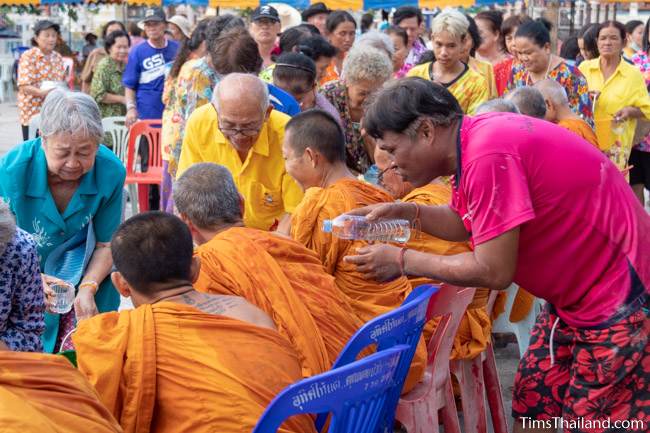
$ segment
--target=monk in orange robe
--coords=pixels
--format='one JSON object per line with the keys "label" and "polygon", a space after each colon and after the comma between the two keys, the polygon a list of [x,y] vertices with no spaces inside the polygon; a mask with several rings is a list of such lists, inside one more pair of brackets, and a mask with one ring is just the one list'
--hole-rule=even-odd
{"label": "monk in orange robe", "polygon": [[333,277],[327,273],[316,254],[294,240],[275,233],[244,227],[243,218],[243,201],[227,168],[211,163],[194,164],[175,182],[174,197],[178,213],[188,226],[196,244],[201,245],[194,251],[201,264],[200,276],[194,285],[201,292],[241,296],[267,313],[273,320],[280,333],[289,339],[302,359],[303,375],[309,376],[329,369],[353,334],[363,325],[336,284]]}
{"label": "monk in orange robe", "polygon": [[[356,179],[346,165],[345,146],[344,138],[339,125],[331,116],[319,110],[312,110],[297,115],[287,124],[283,146],[283,151],[287,171],[307,192],[292,216],[291,237],[316,252],[327,272],[334,276],[337,285],[349,299],[358,316],[364,321],[368,321],[401,305],[411,288],[408,278],[401,277],[389,282],[381,283],[366,278],[356,270],[356,266],[347,262],[343,259],[368,243],[361,240],[350,241],[337,238],[322,230],[323,222],[361,206],[391,201],[390,195],[377,187]],[[421,378],[426,356],[426,346],[421,344],[414,361],[404,389],[408,390]]]}
{"label": "monk in orange robe", "polygon": [[[461,322],[455,337],[450,359],[472,359],[481,353],[489,344],[492,326],[492,319],[488,316],[487,303],[490,291],[486,289],[478,289]],[[419,205],[442,205],[451,202],[451,188],[442,182],[435,182],[416,189],[391,168],[393,164],[389,154],[376,148],[374,154],[376,164],[382,174],[380,181],[381,185],[391,194],[392,198]],[[449,255],[460,254],[471,250],[468,242],[454,242],[443,240],[417,230],[413,230],[407,248],[438,255]],[[429,340],[439,321],[431,321],[424,329],[425,341]],[[428,279],[413,276],[410,280],[413,288],[423,284],[436,283]],[[501,305],[506,300],[503,292],[502,300]]]}
{"label": "monk in orange robe", "polygon": [[546,111],[545,120],[555,123],[572,132],[578,135],[598,148],[598,143],[596,135],[592,127],[572,111],[569,104],[565,89],[555,80],[546,79],[537,82],[534,86],[543,95],[546,106]]}
{"label": "monk in orange robe", "polygon": [[[130,296],[137,309],[103,314],[81,321],[73,338],[80,370],[95,387],[101,399],[127,433],[210,432],[230,433],[251,431],[270,401],[288,385],[302,379],[297,355],[287,340],[275,331],[273,322],[266,314],[240,297],[211,295],[195,291],[191,282],[198,273],[198,261],[194,260],[192,238],[187,226],[175,216],[157,211],[138,215],[123,223],[114,235],[111,250],[117,271],[112,274],[113,283],[123,296]],[[294,417],[284,424],[283,433],[314,432],[313,423],[309,416]]]}
{"label": "monk in orange robe", "polygon": [[58,355],[7,351],[9,350],[0,342],[0,430],[4,433],[24,433],[28,432],[49,433],[121,433],[122,429],[99,399],[96,392],[84,377],[63,357]]}

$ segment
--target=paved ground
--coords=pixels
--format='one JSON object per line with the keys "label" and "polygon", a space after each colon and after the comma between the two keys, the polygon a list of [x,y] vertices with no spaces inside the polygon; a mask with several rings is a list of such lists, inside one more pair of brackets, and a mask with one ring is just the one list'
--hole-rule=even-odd
{"label": "paved ground", "polygon": [[22,141],[22,134],[20,124],[18,117],[18,111],[15,101],[0,103],[0,156],[7,152],[11,148]]}

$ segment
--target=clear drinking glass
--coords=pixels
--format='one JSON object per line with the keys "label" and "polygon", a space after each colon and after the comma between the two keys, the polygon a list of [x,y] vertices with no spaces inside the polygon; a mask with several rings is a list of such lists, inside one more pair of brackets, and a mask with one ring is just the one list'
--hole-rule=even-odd
{"label": "clear drinking glass", "polygon": [[53,283],[49,284],[50,289],[54,292],[49,308],[52,313],[63,314],[69,312],[72,308],[75,296],[75,287],[72,285],[64,281],[58,281]]}

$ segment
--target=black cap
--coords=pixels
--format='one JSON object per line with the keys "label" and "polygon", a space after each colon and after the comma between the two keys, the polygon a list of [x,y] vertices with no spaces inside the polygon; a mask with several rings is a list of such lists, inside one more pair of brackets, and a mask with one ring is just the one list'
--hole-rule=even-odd
{"label": "black cap", "polygon": [[324,3],[320,2],[312,4],[306,9],[302,13],[302,17],[303,21],[307,21],[311,17],[315,15],[322,14],[330,14],[331,12]]}
{"label": "black cap", "polygon": [[37,35],[42,31],[49,29],[53,29],[58,33],[60,34],[60,26],[57,24],[51,21],[47,20],[41,20],[36,22],[34,26],[34,34]]}
{"label": "black cap", "polygon": [[264,5],[256,8],[253,12],[251,16],[252,21],[256,21],[260,19],[269,19],[278,22],[280,22],[278,11],[273,7],[268,5]]}
{"label": "black cap", "polygon": [[150,22],[165,22],[167,21],[165,13],[162,7],[152,7],[146,9],[143,20],[142,19],[141,23]]}

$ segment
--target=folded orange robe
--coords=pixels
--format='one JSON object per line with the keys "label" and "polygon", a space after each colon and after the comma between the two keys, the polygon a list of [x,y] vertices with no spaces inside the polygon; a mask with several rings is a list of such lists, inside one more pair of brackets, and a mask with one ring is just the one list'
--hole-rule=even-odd
{"label": "folded orange robe", "polygon": [[95,390],[81,374],[62,356],[47,354],[0,351],[0,431],[6,433],[120,433],[122,429],[112,415],[100,401]]}
{"label": "folded orange robe", "polygon": [[[105,313],[80,322],[73,337],[79,368],[95,387],[102,401],[120,423],[126,433],[205,433],[209,432],[238,433],[252,430],[258,419],[275,395],[288,385],[301,379],[301,371],[296,354],[287,341],[275,331],[219,315],[207,314],[188,306],[169,302],[161,302],[128,311]],[[308,416],[294,417],[284,425],[283,432],[313,432],[313,422]]]}
{"label": "folded orange robe", "polygon": [[[492,322],[487,313],[487,304],[489,293],[489,289],[477,289],[472,302],[468,307],[456,334],[451,354],[451,359],[471,359],[478,355],[486,348],[490,341]],[[432,236],[426,233],[414,230],[407,245],[411,249],[437,255],[451,255],[472,251],[467,243],[446,241]],[[448,185],[432,183],[413,190],[403,197],[402,201],[416,203],[427,206],[448,204],[451,199],[451,189]],[[424,335],[427,342],[437,325],[438,321],[433,321],[425,327]],[[413,288],[423,284],[432,283],[432,281],[425,278],[410,278]]]}
{"label": "folded orange robe", "polygon": [[274,321],[281,334],[287,336],[302,357],[303,373],[309,376],[329,369],[349,339],[363,324],[349,304],[346,297],[336,285],[333,277],[326,272],[316,254],[294,240],[253,228],[233,227],[218,234],[211,240],[197,248],[195,254],[201,261],[201,271],[195,286],[198,290],[211,293],[241,296],[267,313]]}
{"label": "folded orange robe", "polygon": [[[349,299],[358,316],[365,322],[379,315],[399,307],[411,289],[408,279],[403,276],[385,284],[367,279],[360,273],[356,271],[356,265],[344,261],[344,257],[355,254],[356,249],[368,244],[364,241],[342,240],[322,231],[323,220],[334,218],[353,209],[373,204],[393,201],[392,197],[382,190],[370,184],[354,179],[343,179],[326,188],[311,188],[307,190],[303,200],[293,213],[291,233],[293,238],[318,254],[325,267],[326,271],[335,277],[336,284]],[[421,344],[412,365],[408,380],[404,390],[408,390],[420,380],[426,360],[426,346]]]}
{"label": "folded orange robe", "polygon": [[566,119],[558,122],[558,125],[580,136],[598,148],[598,142],[597,137],[594,131],[589,124],[584,121],[580,119]]}

